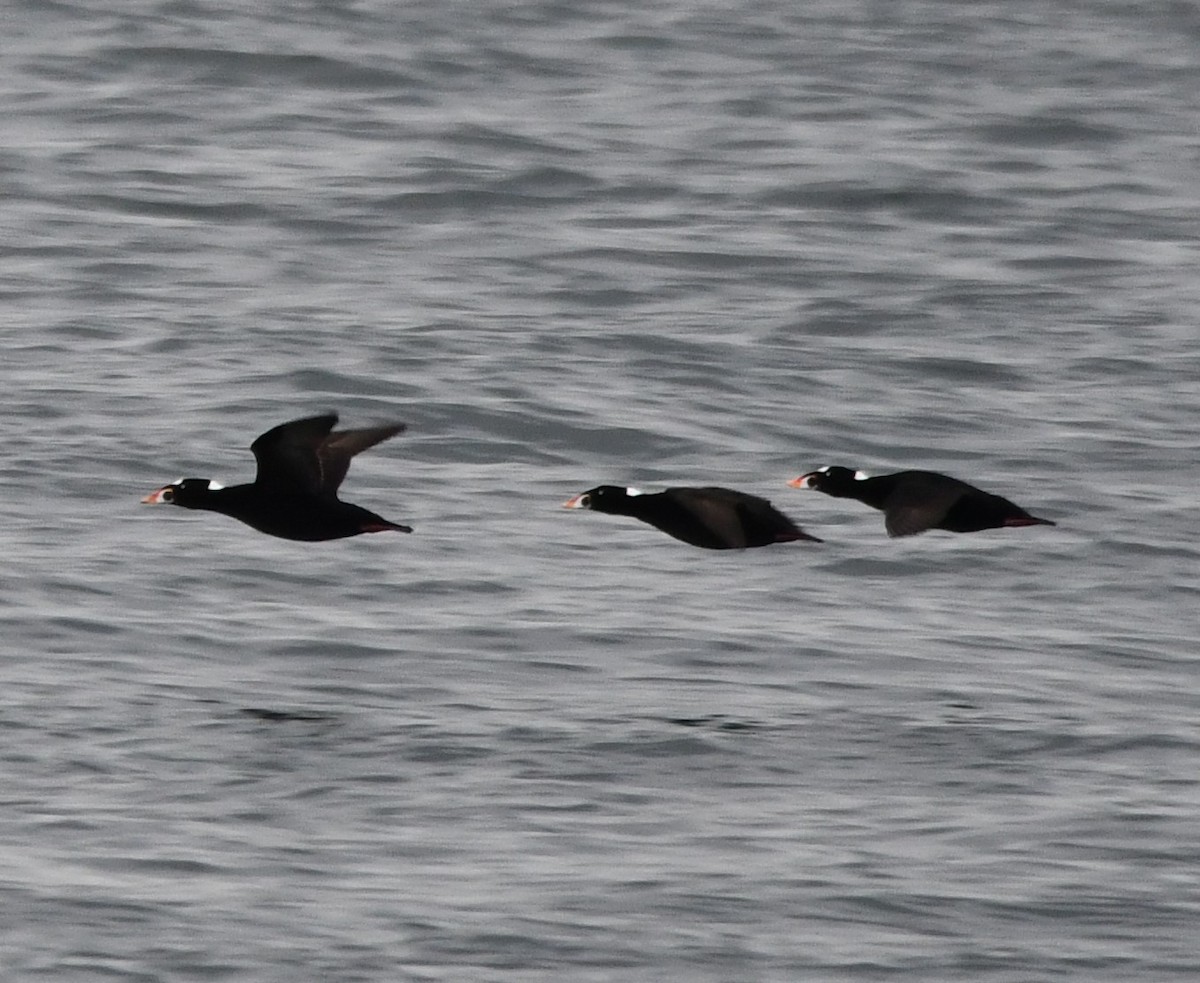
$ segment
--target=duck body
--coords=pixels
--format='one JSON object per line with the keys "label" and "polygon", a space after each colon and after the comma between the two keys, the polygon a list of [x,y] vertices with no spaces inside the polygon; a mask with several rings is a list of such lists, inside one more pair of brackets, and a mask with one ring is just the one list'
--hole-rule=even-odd
{"label": "duck body", "polygon": [[355,454],[404,430],[403,423],[360,430],[334,431],[336,413],[284,423],[259,437],[251,446],[258,462],[256,481],[227,488],[207,478],[186,478],[163,486],[141,500],[146,504],[170,504],[189,509],[221,513],[242,522],[263,533],[284,539],[312,542],[346,538],[364,533],[388,531],[412,532],[410,527],[389,521],[365,508],[339,500],[336,492]]}
{"label": "duck body", "polygon": [[766,500],[740,491],[718,487],[676,487],[649,494],[621,486],[601,485],[575,496],[563,504],[567,508],[584,508],[613,515],[623,515],[638,519],[687,544],[706,549],[738,549],[798,541],[822,542],[817,538],[805,532]]}
{"label": "duck body", "polygon": [[851,498],[884,512],[886,530],[891,537],[912,536],[933,528],[962,534],[986,529],[1040,525],[1056,525],[1053,521],[1037,517],[1004,497],[987,492],[958,479],[932,471],[911,470],[872,477],[846,467],[830,466],[807,473],[789,482],[793,487],[813,489],[837,498]]}

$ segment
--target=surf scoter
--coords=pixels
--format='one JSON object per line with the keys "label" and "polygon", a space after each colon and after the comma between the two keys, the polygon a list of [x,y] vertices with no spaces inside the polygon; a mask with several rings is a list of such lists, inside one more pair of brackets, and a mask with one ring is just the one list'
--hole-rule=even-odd
{"label": "surf scoter", "polygon": [[584,508],[606,513],[633,517],[649,524],[677,539],[694,546],[710,549],[736,549],[802,540],[820,542],[818,538],[806,533],[764,499],[743,492],[717,487],[679,487],[648,495],[633,488],[603,485],[572,497],[562,507],[575,509]]}
{"label": "surf scoter", "polygon": [[838,498],[851,498],[884,512],[886,533],[893,537],[916,535],[932,528],[962,533],[995,528],[1056,524],[1052,521],[1034,516],[1007,499],[984,491],[955,478],[929,471],[912,470],[872,477],[845,467],[826,466],[791,480],[788,485],[799,488],[810,488]]}
{"label": "surf scoter", "polygon": [[195,478],[180,479],[162,487],[141,500],[146,504],[168,503],[185,508],[220,512],[269,535],[298,541],[323,541],[382,531],[413,532],[409,526],[393,523],[370,511],[338,499],[337,492],[354,455],[403,431],[406,425],[398,423],[369,428],[332,432],[338,416],[331,413],[283,423],[261,435],[250,445],[258,464],[254,482],[226,488],[211,479]]}

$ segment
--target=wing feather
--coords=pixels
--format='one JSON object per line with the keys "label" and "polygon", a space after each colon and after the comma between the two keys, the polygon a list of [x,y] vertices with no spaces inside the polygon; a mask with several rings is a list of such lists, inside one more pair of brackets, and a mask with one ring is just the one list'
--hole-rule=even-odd
{"label": "wing feather", "polygon": [[353,430],[333,431],[338,419],[334,412],[282,424],[264,433],[253,442],[251,449],[257,460],[256,484],[277,492],[335,497],[355,455],[405,430],[405,424],[397,423]]}

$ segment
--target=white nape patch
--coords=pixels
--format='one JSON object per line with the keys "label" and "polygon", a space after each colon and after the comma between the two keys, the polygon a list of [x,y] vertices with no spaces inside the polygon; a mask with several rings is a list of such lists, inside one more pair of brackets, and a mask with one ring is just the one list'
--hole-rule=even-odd
{"label": "white nape patch", "polygon": [[639,496],[645,494],[642,490],[634,487],[627,487],[625,490],[627,496],[632,497]]}
{"label": "white nape patch", "polygon": [[860,470],[856,470],[854,473],[854,480],[860,481],[867,480],[870,476],[866,473]]}
{"label": "white nape patch", "polygon": [[221,483],[210,479],[208,482],[208,489],[211,491],[224,489],[225,486]]}

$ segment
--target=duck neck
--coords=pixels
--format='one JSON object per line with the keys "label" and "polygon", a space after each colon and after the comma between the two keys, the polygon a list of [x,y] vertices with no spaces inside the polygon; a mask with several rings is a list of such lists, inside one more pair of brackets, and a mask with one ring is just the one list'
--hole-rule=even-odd
{"label": "duck neck", "polygon": [[895,485],[895,475],[885,475],[855,480],[845,489],[844,496],[853,498],[871,507],[881,510],[885,508],[885,504]]}

